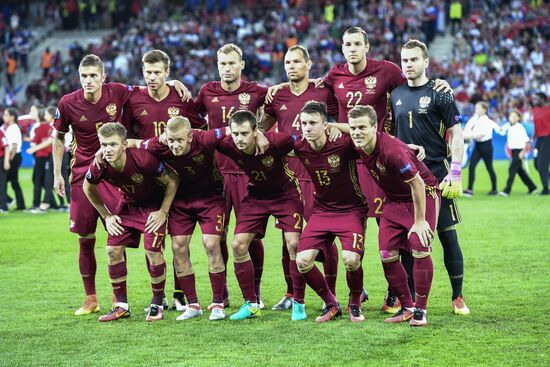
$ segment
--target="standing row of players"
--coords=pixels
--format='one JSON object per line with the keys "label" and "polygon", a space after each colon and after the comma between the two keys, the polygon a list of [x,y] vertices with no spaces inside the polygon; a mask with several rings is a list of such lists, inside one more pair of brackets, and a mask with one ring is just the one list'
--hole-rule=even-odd
{"label": "standing row of players", "polygon": [[[270,141],[268,150],[254,160],[232,159],[229,150],[215,157],[223,178],[223,189],[195,184],[207,165],[212,170],[206,176],[217,177],[212,161],[213,152],[192,154],[188,165],[182,165],[175,176],[162,164],[143,164],[151,171],[129,175],[120,161],[109,169],[92,168],[86,180],[85,175],[96,152],[100,147],[97,130],[103,123],[120,121],[143,140],[141,154],[155,144],[168,155],[184,155],[182,132],[190,140],[187,145],[214,146],[234,145],[239,153],[249,148],[245,138],[256,134],[256,117],[268,90],[254,83],[240,80],[244,64],[239,47],[229,44],[217,51],[221,82],[208,82],[200,91],[197,100],[181,101],[176,91],[165,82],[169,72],[169,59],[162,51],[154,50],[145,54],[142,61],[147,88],[133,88],[114,83],[103,84],[104,74],[101,60],[91,55],[84,58],[79,68],[83,89],[62,98],[56,118],[57,145],[71,124],[75,133],[76,150],[71,189],[75,204],[71,206],[71,230],[79,234],[80,250],[79,264],[87,296],[86,302],[75,314],[87,314],[99,311],[95,290],[95,227],[99,215],[105,218],[109,234],[109,269],[117,306],[100,320],[108,321],[129,315],[125,289],[126,267],[123,246],[137,246],[140,232],[153,230],[156,235],[145,236],[147,259],[154,297],[147,318],[152,321],[161,318],[166,268],[162,254],[164,225],[174,194],[181,206],[171,205],[169,228],[173,243],[175,279],[190,304],[180,318],[196,317],[202,313],[194,289],[194,275],[188,254],[189,241],[196,221],[200,223],[209,259],[209,270],[213,291],[211,319],[223,318],[228,299],[224,273],[228,258],[224,232],[232,203],[238,223],[232,244],[236,274],[246,302],[232,318],[239,319],[257,316],[261,307],[260,284],[263,265],[262,224],[266,214],[254,210],[275,207],[256,203],[281,194],[280,189],[290,186],[275,184],[267,175],[266,168],[282,166],[285,173],[296,172],[305,201],[304,215],[298,210],[278,222],[284,234],[283,266],[288,287],[287,294],[274,308],[285,309],[293,305],[292,319],[305,319],[303,304],[304,280],[320,293],[326,305],[319,322],[342,314],[334,296],[338,257],[332,242],[337,235],[345,248],[342,254],[350,288],[349,310],[352,321],[363,321],[360,305],[363,276],[361,266],[366,211],[362,191],[370,198],[372,215],[383,215],[382,203],[391,196],[379,190],[372,177],[382,186],[380,176],[365,168],[366,158],[355,167],[357,156],[347,137],[313,144],[315,121],[325,136],[327,114],[319,104],[309,103],[310,124],[301,113],[307,101],[323,102],[329,106],[327,115],[336,115],[339,122],[329,129],[346,129],[349,113],[355,106],[361,110],[360,116],[370,124],[369,113],[357,106],[373,105],[379,131],[394,132],[407,143],[413,144],[445,189],[437,227],[453,289],[453,306],[457,314],[469,312],[461,296],[463,264],[454,226],[460,220],[453,198],[460,194],[460,164],[462,146],[458,112],[451,95],[435,91],[425,74],[428,61],[425,45],[411,40],[402,51],[414,55],[403,60],[406,76],[391,62],[366,59],[369,45],[366,33],[361,28],[350,28],[343,36],[343,50],[348,62],[334,67],[324,79],[325,88],[317,88],[310,82],[308,72],[312,64],[306,49],[300,46],[290,48],[285,56],[285,66],[290,82],[282,87],[267,106],[259,127],[265,129],[276,120],[279,131],[286,132],[285,144]],[[420,302],[425,301],[427,280],[431,280],[430,265],[418,265],[418,259],[429,258],[429,251],[412,250],[406,238],[400,244],[404,251],[380,250],[390,289],[383,309],[403,315],[402,320],[414,318],[417,324],[425,324],[425,302],[415,312],[397,280],[407,282],[407,274],[398,261],[400,253],[411,280],[424,280],[415,293],[422,292]],[[166,185],[162,207],[144,210],[149,203],[132,194],[147,179],[155,177]],[[157,140],[170,118],[180,136],[177,150]],[[188,130],[186,120],[175,117],[184,116],[193,128],[206,124],[201,116],[207,116],[209,132],[201,140]],[[340,225],[331,218],[332,231],[322,219],[335,211],[356,218]],[[345,151],[330,153],[315,170],[313,161],[333,143]],[[54,152],[56,172],[55,186],[60,193],[64,184],[59,172],[59,155]],[[245,131],[231,130],[233,139],[221,139],[230,120]],[[325,277],[312,263],[319,256],[325,260]],[[451,171],[448,170],[448,146],[445,139],[446,131],[451,137]],[[395,127],[389,120],[389,93],[393,90],[392,103]],[[281,160],[289,146],[299,158]],[[120,139],[123,147],[124,133],[106,132],[107,137]],[[105,184],[103,180],[119,186],[125,198]],[[253,161],[262,163],[264,170],[250,170]],[[343,192],[354,197],[340,202],[338,195]],[[380,238],[390,232],[381,222]],[[309,223],[300,238],[303,216]],[[180,179],[177,193],[167,189]],[[176,167],[158,152],[157,156],[169,166]],[[125,223],[125,218],[140,218],[139,223]],[[116,144],[102,145],[103,153]],[[423,232],[424,240],[431,242],[431,235]],[[108,163],[116,155],[104,154]],[[394,236],[390,243],[397,243],[399,238]],[[93,204],[85,196],[83,185]],[[296,206],[299,200],[287,200]],[[409,163],[409,169],[420,162]],[[347,227],[360,222],[355,229]]]}

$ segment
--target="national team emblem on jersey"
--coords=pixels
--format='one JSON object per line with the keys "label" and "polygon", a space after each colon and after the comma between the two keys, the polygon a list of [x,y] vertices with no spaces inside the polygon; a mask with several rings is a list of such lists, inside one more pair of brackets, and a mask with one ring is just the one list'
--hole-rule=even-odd
{"label": "national team emblem on jersey", "polygon": [[381,175],[385,175],[387,174],[387,170],[385,166],[383,166],[377,159],[376,164],[376,166],[379,171]]}
{"label": "national team emblem on jersey", "polygon": [[250,102],[251,97],[250,96],[248,93],[240,93],[238,97],[241,105],[248,105]]}
{"label": "national team emblem on jersey", "polygon": [[139,184],[143,182],[144,181],[144,177],[143,175],[139,173],[135,173],[135,174],[131,176],[131,180],[136,184]]}
{"label": "national team emblem on jersey", "polygon": [[365,85],[367,90],[372,90],[376,88],[377,80],[377,78],[373,76],[370,76],[365,78]]}
{"label": "national team emblem on jersey", "polygon": [[106,111],[111,118],[113,118],[116,116],[117,112],[117,108],[116,104],[112,103],[111,103],[106,106]]}
{"label": "national team emblem on jersey", "polygon": [[175,107],[169,107],[168,110],[168,114],[170,118],[173,118],[179,116],[179,108]]}
{"label": "national team emblem on jersey", "polygon": [[59,109],[56,109],[55,116],[54,114],[54,119],[59,119],[60,115],[60,113]]}
{"label": "national team emblem on jersey", "polygon": [[340,165],[340,158],[338,155],[334,154],[332,154],[327,159],[330,166],[330,167],[335,168],[339,167]]}
{"label": "national team emblem on jersey", "polygon": [[204,154],[199,154],[192,156],[192,160],[196,163],[201,163],[203,162],[205,158]]}
{"label": "national team emblem on jersey", "polygon": [[309,166],[310,164],[309,160],[306,158],[303,163],[304,165]]}
{"label": "national team emblem on jersey", "polygon": [[428,107],[431,101],[431,98],[427,96],[424,96],[420,98],[419,101],[420,108],[424,109]]}
{"label": "national team emblem on jersey", "polygon": [[271,156],[266,156],[261,159],[263,165],[268,168],[273,166],[274,164],[274,158]]}

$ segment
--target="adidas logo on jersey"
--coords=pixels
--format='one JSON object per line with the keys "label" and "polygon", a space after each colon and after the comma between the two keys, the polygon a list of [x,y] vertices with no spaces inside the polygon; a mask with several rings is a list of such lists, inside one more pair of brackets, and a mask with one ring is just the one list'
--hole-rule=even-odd
{"label": "adidas logo on jersey", "polygon": [[343,84],[344,83],[340,83],[338,87],[340,89],[344,89],[345,88]]}
{"label": "adidas logo on jersey", "polygon": [[283,104],[280,108],[281,111],[287,110],[287,109],[286,105]]}
{"label": "adidas logo on jersey", "polygon": [[402,101],[399,99],[396,103],[396,105],[402,105]]}
{"label": "adidas logo on jersey", "polygon": [[215,97],[210,101],[213,102],[219,102],[218,98],[216,97]]}
{"label": "adidas logo on jersey", "polygon": [[140,115],[141,116],[147,116],[148,114],[149,113],[145,110],[144,109]]}
{"label": "adidas logo on jersey", "polygon": [[87,121],[87,118],[83,115],[81,116],[79,121]]}

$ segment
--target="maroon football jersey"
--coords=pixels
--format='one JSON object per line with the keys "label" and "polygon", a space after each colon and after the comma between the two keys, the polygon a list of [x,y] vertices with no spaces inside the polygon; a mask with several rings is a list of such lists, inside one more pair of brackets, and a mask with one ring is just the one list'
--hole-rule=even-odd
{"label": "maroon football jersey", "polygon": [[325,145],[320,152],[314,151],[306,140],[296,140],[294,152],[301,160],[312,179],[315,187],[314,200],[314,211],[318,210],[332,212],[345,212],[349,210],[362,208],[367,209],[367,205],[359,184],[356,171],[356,161],[358,157],[349,135],[345,135],[333,142],[327,141]]}
{"label": "maroon football jersey", "polygon": [[[323,102],[327,104],[328,114],[336,119],[338,118],[338,103],[331,91],[327,88],[315,88],[314,83],[309,83],[308,87],[301,95],[296,95],[291,91],[289,86],[285,87],[277,92],[271,103],[266,104],[264,112],[277,119],[277,125],[278,131],[287,133],[295,136],[301,139],[302,132],[301,127],[300,112],[304,105],[309,101]],[[295,173],[298,179],[311,181],[309,175],[301,163],[298,158],[287,158],[288,165]]]}
{"label": "maroon football jersey", "polygon": [[200,128],[206,125],[206,120],[199,115],[195,101],[191,99],[186,102],[182,102],[180,97],[173,87],[169,87],[169,93],[167,97],[160,101],[154,100],[149,94],[147,88],[142,89],[131,96],[124,107],[123,122],[128,128],[130,132],[136,134],[139,139],[148,139],[156,136],[160,136],[164,130],[167,122],[171,117],[180,116],[188,118],[191,124],[192,128]]}
{"label": "maroon football jersey", "polygon": [[160,204],[164,198],[163,188],[154,179],[163,175],[165,171],[165,165],[149,152],[142,149],[128,148],[126,151],[127,160],[123,169],[120,173],[108,164],[98,167],[92,163],[89,168],[86,174],[86,180],[92,184],[96,185],[104,180],[114,186],[119,188],[123,195],[119,204],[117,214],[124,204],[130,204],[136,206],[147,206],[153,204]]}
{"label": "maroon football jersey", "polygon": [[81,185],[88,168],[100,146],[97,131],[103,123],[112,122],[120,122],[123,107],[127,100],[138,88],[127,86],[117,83],[107,83],[102,86],[102,95],[98,102],[93,104],[84,99],[84,90],[80,89],[62,97],[59,103],[55,116],[54,126],[57,131],[67,133],[72,125],[75,149],[73,153],[71,184]]}
{"label": "maroon football jersey", "polygon": [[259,198],[271,198],[283,195],[296,193],[298,184],[294,174],[288,167],[283,159],[294,147],[294,138],[290,135],[283,133],[277,133],[267,132],[265,135],[269,142],[269,147],[265,153],[260,155],[253,154],[249,155],[239,150],[234,143],[232,137],[225,137],[217,149],[238,164],[249,177],[248,191],[252,195]]}
{"label": "maroon football jersey", "polygon": [[394,88],[406,83],[406,79],[401,69],[394,63],[384,60],[378,60],[368,59],[366,69],[357,75],[352,74],[349,70],[347,63],[333,66],[324,79],[325,85],[332,90],[339,103],[339,122],[347,122],[348,118],[347,114],[354,107],[358,105],[370,105],[375,109],[378,119],[378,129],[389,133],[393,132],[391,120],[391,114],[389,101],[390,93]]}
{"label": "maroon football jersey", "polygon": [[215,129],[206,132],[198,130],[193,130],[190,150],[186,155],[180,156],[175,156],[170,150],[167,145],[160,143],[158,137],[152,138],[143,142],[142,147],[150,152],[169,166],[176,171],[179,176],[180,181],[176,198],[198,198],[221,194],[223,191],[223,179],[218,170],[214,160],[214,152],[219,143],[225,136],[225,129]]}
{"label": "maroon football jersey", "polygon": [[[197,106],[200,113],[204,115],[208,115],[208,125],[209,129],[222,128],[228,126],[230,116],[235,112],[239,110],[248,110],[255,114],[258,114],[258,110],[264,103],[267,92],[267,88],[259,85],[255,82],[241,81],[240,87],[234,91],[228,92],[223,89],[220,81],[206,82],[200,89],[197,99]],[[218,165],[222,173],[244,173],[233,161],[222,155],[217,156]]]}
{"label": "maroon football jersey", "polygon": [[362,158],[363,165],[364,164],[386,194],[386,198],[391,201],[412,201],[411,187],[405,182],[411,180],[418,172],[424,181],[426,186],[437,187],[437,180],[425,165],[417,159],[415,152],[404,143],[390,135],[378,132],[375,148],[371,154],[367,154],[363,149],[356,148]]}

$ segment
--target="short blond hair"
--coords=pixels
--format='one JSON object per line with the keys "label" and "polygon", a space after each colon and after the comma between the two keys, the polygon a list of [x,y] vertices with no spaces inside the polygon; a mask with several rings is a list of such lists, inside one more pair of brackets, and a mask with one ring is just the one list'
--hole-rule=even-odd
{"label": "short blond hair", "polygon": [[348,119],[354,118],[353,119],[364,117],[368,119],[370,125],[373,126],[377,124],[377,116],[376,112],[372,106],[368,105],[358,105],[351,109],[348,114]]}
{"label": "short blond hair", "polygon": [[217,55],[219,55],[221,53],[228,54],[232,52],[236,52],[242,60],[243,54],[242,50],[236,45],[232,43],[228,43],[223,46],[217,51]]}
{"label": "short blond hair", "polygon": [[191,124],[188,118],[181,116],[177,116],[173,117],[168,120],[166,125],[166,129],[171,131],[172,132],[178,131],[183,129],[186,130],[191,130]]}

